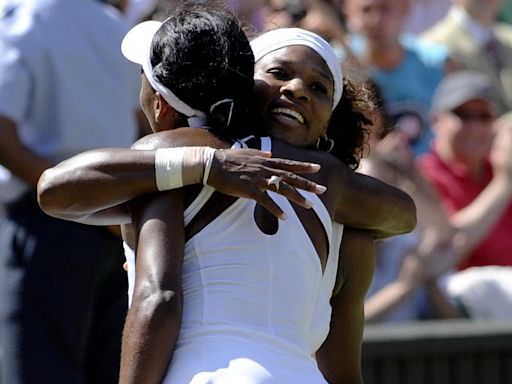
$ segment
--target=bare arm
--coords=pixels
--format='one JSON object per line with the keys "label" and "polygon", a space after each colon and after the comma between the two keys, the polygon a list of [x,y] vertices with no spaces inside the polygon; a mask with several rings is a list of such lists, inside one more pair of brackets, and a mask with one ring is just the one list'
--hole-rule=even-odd
{"label": "bare arm", "polygon": [[94,224],[126,224],[131,220],[126,209],[120,205],[141,195],[157,191],[155,180],[154,163],[154,151],[139,151],[117,148],[105,148],[85,152],[68,159],[44,172],[38,183],[38,194],[39,204],[46,213],[59,218]]}
{"label": "bare arm", "polygon": [[361,359],[362,342],[364,325],[364,299],[372,278],[375,265],[375,248],[371,232],[345,228],[340,253],[340,261],[338,275],[338,279],[342,279],[342,285],[339,291],[331,298],[332,312],[329,336],[316,354],[319,367],[328,382],[332,384],[362,384]]}
{"label": "bare arm", "polygon": [[[207,132],[195,132],[192,136],[186,128],[179,130],[183,137],[174,131],[169,131],[147,136],[134,145],[134,149],[108,148],[89,151],[75,156],[44,172],[38,184],[38,196],[41,207],[50,215],[65,219],[95,224],[114,224],[125,223],[129,221],[126,210],[113,208],[143,194],[157,191],[155,176],[155,148],[197,145],[212,145],[212,140],[205,135],[212,135]],[[297,204],[308,207],[306,201],[294,188],[299,188],[318,193],[322,192],[318,185],[295,174],[318,172],[318,165],[282,159],[270,158],[270,153],[254,150],[217,150],[214,157],[208,184],[226,194],[254,199],[264,206],[277,217],[283,212],[266,194],[268,177],[275,174],[282,177],[285,182],[279,192]]]}
{"label": "bare arm", "polygon": [[183,189],[171,191],[140,198],[130,205],[135,212],[134,221],[138,235],[135,287],[132,304],[127,317],[124,329],[121,362],[120,384],[138,383],[161,383],[169,364],[180,329],[182,308],[181,275],[184,247],[183,198]]}
{"label": "bare arm", "polygon": [[354,228],[368,229],[373,232],[374,238],[383,238],[412,231],[416,224],[416,209],[414,201],[406,192],[372,177],[347,170],[345,169],[342,184],[339,189],[335,218],[336,221]]}

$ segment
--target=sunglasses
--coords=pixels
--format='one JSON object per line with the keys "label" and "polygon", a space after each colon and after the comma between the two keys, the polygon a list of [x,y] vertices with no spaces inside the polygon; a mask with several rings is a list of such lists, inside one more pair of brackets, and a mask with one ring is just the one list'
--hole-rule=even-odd
{"label": "sunglasses", "polygon": [[456,109],[450,112],[457,117],[464,122],[478,122],[487,123],[491,122],[495,119],[495,115],[489,111],[471,111],[458,110]]}

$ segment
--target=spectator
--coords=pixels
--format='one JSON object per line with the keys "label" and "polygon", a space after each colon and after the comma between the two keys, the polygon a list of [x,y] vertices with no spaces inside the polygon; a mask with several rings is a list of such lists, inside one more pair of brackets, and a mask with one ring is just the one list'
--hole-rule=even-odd
{"label": "spectator", "polygon": [[266,10],[266,6],[269,0],[225,0],[228,6],[230,6],[240,19],[247,23],[250,23],[255,30],[259,32],[263,31],[264,27],[264,22]]}
{"label": "spectator", "polygon": [[418,210],[418,226],[414,233],[390,238],[376,243],[377,252],[374,277],[365,300],[365,321],[370,322],[389,322],[393,323],[433,318],[460,317],[460,312],[446,298],[437,286],[438,278],[444,273],[452,269],[460,254],[460,237],[454,237],[454,231],[441,208],[433,190],[420,175],[415,167],[410,142],[411,138],[410,131],[399,124],[390,126],[382,101],[379,88],[374,86],[377,97],[377,107],[373,114],[373,124],[370,128],[370,154],[361,161],[361,172],[378,178],[407,191],[413,196]]}
{"label": "spectator", "polygon": [[396,120],[404,114],[412,114],[419,117],[422,131],[420,137],[414,145],[415,153],[426,152],[431,136],[428,119],[428,111],[430,107],[432,95],[445,70],[445,57],[444,50],[440,48],[423,44],[411,37],[405,38],[402,34],[404,24],[410,8],[410,0],[405,1],[399,0],[346,0],[343,9],[346,16],[347,26],[351,35],[349,44],[363,69],[367,71],[368,76],[378,84],[382,91],[388,113]]}
{"label": "spectator", "polygon": [[440,198],[454,228],[464,234],[466,241],[466,257],[459,265],[460,270],[471,266],[497,265],[508,266],[512,265],[512,181],[512,124],[508,116],[497,120],[498,98],[491,83],[485,75],[473,72],[462,71],[447,75],[436,91],[432,108],[435,136],[430,152],[419,158],[418,165],[423,175],[434,187]]}
{"label": "spectator", "polygon": [[480,72],[487,75],[495,88],[499,91],[499,102],[503,111],[512,109],[512,26],[497,22],[498,15],[503,4],[503,0],[452,0],[453,5],[447,16],[421,35],[422,40],[431,43],[441,44],[447,47],[451,59],[460,70],[470,70]]}
{"label": "spectator", "polygon": [[345,31],[341,13],[330,1],[324,0],[317,1],[313,0],[297,0],[277,1],[275,0],[270,2],[272,10],[268,13],[266,24],[266,29],[274,29],[277,27],[299,27],[316,33],[325,39],[336,49],[339,56],[344,49]]}
{"label": "spectator", "polygon": [[40,174],[50,166],[76,153],[99,146],[129,146],[137,137],[138,84],[135,67],[128,64],[118,49],[127,27],[117,9],[94,0],[6,0],[0,7],[0,138],[0,164],[4,166],[0,197],[7,213],[0,232],[0,328],[3,352],[2,382],[11,384],[24,383],[116,383],[118,376],[121,332],[127,305],[126,276],[122,269],[123,251],[120,239],[104,227],[93,227],[57,220],[42,213],[36,201],[35,187]]}

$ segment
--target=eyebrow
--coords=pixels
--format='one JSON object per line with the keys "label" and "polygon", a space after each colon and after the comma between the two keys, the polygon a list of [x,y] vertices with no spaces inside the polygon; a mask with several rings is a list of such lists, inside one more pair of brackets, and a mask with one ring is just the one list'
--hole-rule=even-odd
{"label": "eyebrow", "polygon": [[[334,83],[334,80],[332,75],[331,74],[330,70],[325,71],[313,67],[313,71],[318,75],[326,80],[330,83]],[[284,59],[274,59],[278,64],[292,66],[298,65],[299,63],[292,61]]]}

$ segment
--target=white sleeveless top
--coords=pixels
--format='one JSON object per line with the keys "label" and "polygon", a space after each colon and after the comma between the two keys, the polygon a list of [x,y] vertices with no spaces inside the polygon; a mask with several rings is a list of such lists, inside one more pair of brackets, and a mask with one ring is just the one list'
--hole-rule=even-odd
{"label": "white sleeveless top", "polygon": [[[277,233],[270,235],[261,232],[254,219],[255,201],[240,198],[186,243],[183,270],[183,288],[184,302],[182,326],[174,355],[164,383],[237,383],[281,383],[310,384],[326,382],[317,367],[312,355],[321,345],[328,333],[331,312],[330,301],[335,282],[343,226],[332,222],[326,209],[316,194],[301,192],[312,203],[329,239],[329,256],[323,273],[318,253],[288,199],[269,191],[271,197],[287,215],[288,219],[279,221]],[[186,222],[190,221],[212,194],[213,188],[206,186],[185,212]],[[271,150],[270,139],[262,141],[262,150]]]}

